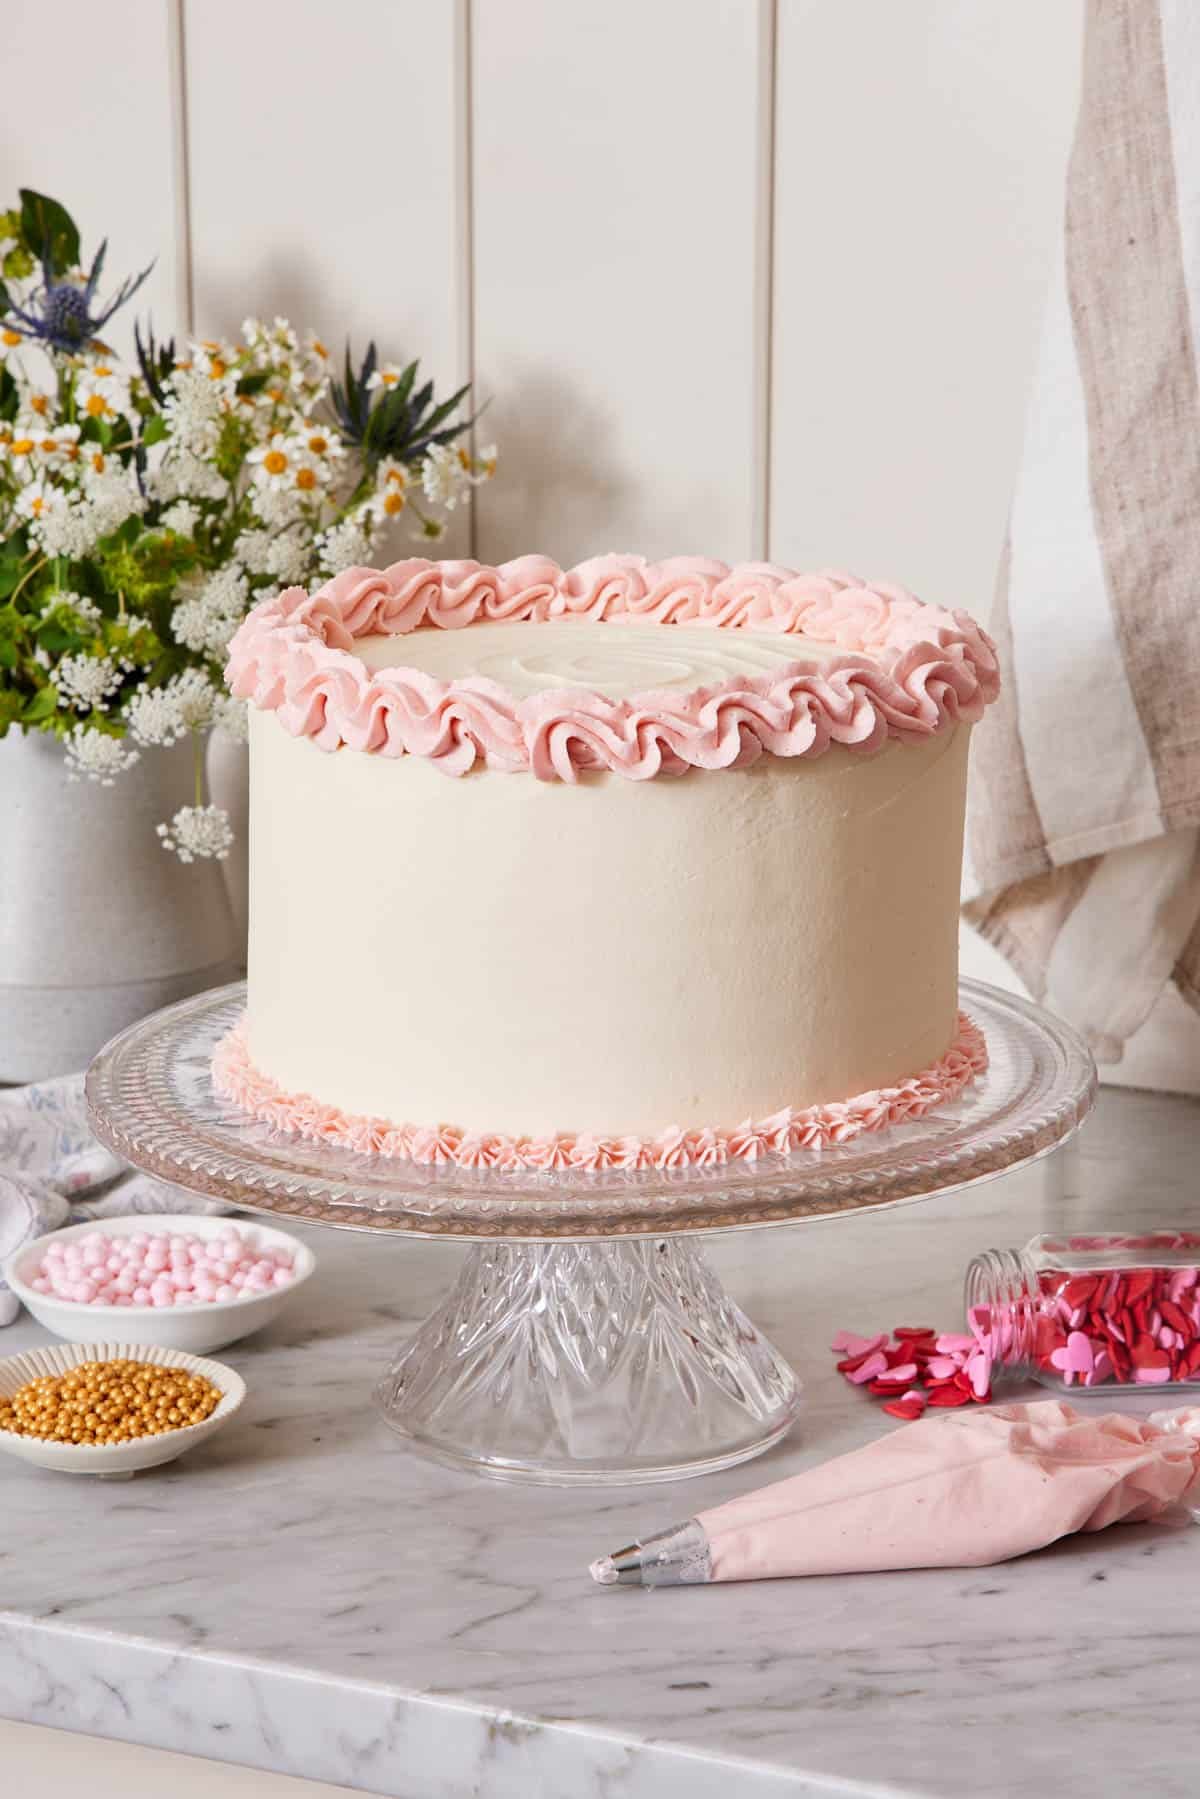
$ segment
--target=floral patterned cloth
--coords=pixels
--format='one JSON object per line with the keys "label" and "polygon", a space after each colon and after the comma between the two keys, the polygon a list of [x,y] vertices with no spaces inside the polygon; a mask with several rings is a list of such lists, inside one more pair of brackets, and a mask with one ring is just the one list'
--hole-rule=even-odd
{"label": "floral patterned cloth", "polygon": [[[220,1213],[231,1209],[134,1171],[97,1141],[88,1128],[81,1073],[0,1092],[0,1267],[29,1240],[65,1225],[135,1213]],[[21,1307],[0,1274],[0,1327],[12,1322]]]}

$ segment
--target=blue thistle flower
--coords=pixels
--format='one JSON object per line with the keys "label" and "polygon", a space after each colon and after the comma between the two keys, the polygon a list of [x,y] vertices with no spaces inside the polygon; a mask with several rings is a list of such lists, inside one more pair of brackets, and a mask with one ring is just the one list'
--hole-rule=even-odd
{"label": "blue thistle flower", "polygon": [[127,278],[107,303],[93,308],[107,249],[107,240],[101,242],[83,287],[72,281],[58,279],[48,258],[42,257],[42,284],[19,305],[10,299],[4,326],[55,351],[76,353],[95,341],[108,320],[135,294],[151,272],[153,263],[136,276]]}

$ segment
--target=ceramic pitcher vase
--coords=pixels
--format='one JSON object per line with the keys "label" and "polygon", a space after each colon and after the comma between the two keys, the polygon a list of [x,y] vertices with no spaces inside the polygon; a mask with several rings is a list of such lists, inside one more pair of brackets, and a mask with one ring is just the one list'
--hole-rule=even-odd
{"label": "ceramic pitcher vase", "polygon": [[27,1082],[81,1069],[113,1033],[167,1003],[237,976],[243,957],[221,863],[209,860],[183,864],[162,846],[154,828],[192,798],[193,752],[190,743],[148,751],[110,787],[69,779],[60,745],[47,735],[11,729],[0,742],[0,1082]]}

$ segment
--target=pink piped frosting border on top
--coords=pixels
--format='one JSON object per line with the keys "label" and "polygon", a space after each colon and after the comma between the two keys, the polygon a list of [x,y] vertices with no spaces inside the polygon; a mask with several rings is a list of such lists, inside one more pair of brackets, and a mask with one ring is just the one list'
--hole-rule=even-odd
{"label": "pink piped frosting border on top", "polygon": [[672,1127],[657,1138],[561,1134],[540,1138],[471,1132],[447,1125],[420,1127],[349,1113],[304,1094],[289,1093],[251,1062],[244,1019],[217,1045],[212,1064],[213,1084],[221,1095],[267,1125],[312,1141],[430,1166],[541,1172],[707,1168],[740,1161],[755,1162],[766,1154],[817,1150],[921,1116],[958,1097],[987,1067],[988,1055],[983,1033],[966,1014],[959,1013],[955,1041],[935,1063],[902,1082],[845,1100],[796,1109],[787,1107],[760,1121],[747,1120],[733,1129]]}
{"label": "pink piped frosting border on top", "polygon": [[[528,555],[494,568],[471,561],[404,560],[382,570],[351,568],[312,593],[294,587],[255,608],[232,639],[227,675],[233,694],[275,712],[286,731],[331,751],[342,747],[389,756],[420,755],[451,776],[480,766],[572,782],[582,770],[607,770],[632,779],[747,766],[761,756],[817,756],[833,745],[868,754],[888,741],[917,742],[960,721],[975,723],[1000,689],[995,646],[968,614],[925,605],[899,586],[866,583],[846,572],[807,574],[758,562],[735,566],[692,556],[652,563],[638,556],[612,554],[564,570],[544,556]],[[739,675],[688,691],[652,690],[616,700],[583,688],[552,689],[520,699],[492,679],[470,676],[445,682],[413,667],[368,670],[352,650],[356,638],[428,628],[459,629],[478,622],[566,620],[774,631],[797,638],[797,659],[763,675]],[[840,653],[823,662],[803,658],[803,638],[837,644]]]}

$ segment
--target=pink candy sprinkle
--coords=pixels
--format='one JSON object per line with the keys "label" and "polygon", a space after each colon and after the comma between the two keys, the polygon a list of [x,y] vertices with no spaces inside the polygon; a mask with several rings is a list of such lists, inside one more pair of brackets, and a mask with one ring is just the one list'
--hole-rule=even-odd
{"label": "pink candy sprinkle", "polygon": [[34,1292],[81,1305],[165,1307],[248,1299],[291,1285],[296,1278],[293,1253],[255,1241],[255,1235],[228,1225],[220,1239],[203,1238],[189,1234],[140,1231],[114,1236],[98,1231],[64,1242],[52,1238],[40,1264],[25,1274]]}

